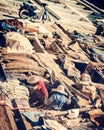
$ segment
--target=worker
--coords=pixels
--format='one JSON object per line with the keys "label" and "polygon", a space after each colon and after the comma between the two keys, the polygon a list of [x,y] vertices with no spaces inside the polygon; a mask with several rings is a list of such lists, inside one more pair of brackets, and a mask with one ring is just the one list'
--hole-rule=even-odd
{"label": "worker", "polygon": [[33,107],[38,107],[44,104],[45,100],[46,101],[48,97],[48,92],[46,87],[43,81],[41,80],[43,79],[40,79],[37,77],[32,76],[27,79],[27,83],[32,86],[33,89],[30,89],[30,106]]}
{"label": "worker", "polygon": [[58,88],[53,88],[51,91],[52,93],[48,100],[45,102],[45,105],[46,109],[53,110],[62,110],[64,105],[68,105],[67,106],[71,104],[72,102],[72,95],[71,94],[69,95],[65,92],[64,88],[65,87],[61,84],[56,87]]}
{"label": "worker", "polygon": [[91,99],[92,103],[90,104],[92,104],[96,107],[99,108],[97,107],[101,107],[101,99],[97,90],[98,86],[100,88],[101,85],[100,85],[96,83],[92,82],[90,75],[86,72],[85,71],[82,75],[81,73],[80,81],[76,83],[76,88],[84,94]]}

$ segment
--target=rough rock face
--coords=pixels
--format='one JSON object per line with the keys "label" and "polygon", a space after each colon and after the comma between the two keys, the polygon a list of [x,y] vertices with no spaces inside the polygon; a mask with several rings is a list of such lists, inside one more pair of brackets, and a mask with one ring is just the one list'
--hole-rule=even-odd
{"label": "rough rock face", "polygon": [[28,39],[22,35],[17,32],[6,32],[8,33],[4,34],[4,36],[6,40],[5,46],[7,47],[7,52],[26,52],[31,53],[33,51],[33,47]]}

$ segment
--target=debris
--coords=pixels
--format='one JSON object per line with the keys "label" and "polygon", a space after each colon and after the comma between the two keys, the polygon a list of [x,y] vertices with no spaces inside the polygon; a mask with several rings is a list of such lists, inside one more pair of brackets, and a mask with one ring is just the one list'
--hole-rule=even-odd
{"label": "debris", "polygon": [[[66,116],[66,114],[69,118],[75,118],[79,116],[79,113],[86,112],[90,111],[94,109],[92,106],[86,106],[88,107],[79,108],[71,109],[66,111],[62,111],[48,110],[43,110],[43,111],[47,116],[51,114],[51,116],[54,116],[52,117],[57,116]],[[75,116],[76,117],[74,117],[74,116]]]}
{"label": "debris", "polygon": [[102,120],[104,120],[104,112],[100,109],[96,109],[88,112],[90,116],[91,121],[95,123],[97,126],[101,126],[104,127],[104,123],[103,125]]}
{"label": "debris", "polygon": [[29,97],[29,92],[27,88],[25,86],[21,85],[20,84],[19,80],[15,79],[14,80],[12,79],[13,80],[9,80],[6,82],[1,82],[0,80],[0,87],[2,90],[2,91],[6,93],[10,99],[21,98],[19,97],[23,98],[26,98],[28,101]]}
{"label": "debris", "polygon": [[17,126],[16,125],[13,115],[13,114],[9,108],[7,107],[9,106],[0,106],[0,116],[1,116],[0,120],[1,124],[0,122],[0,128],[1,130],[5,129],[12,130],[18,130]]}
{"label": "debris", "polygon": [[41,111],[33,111],[35,112],[29,111],[31,112],[24,112],[22,113],[25,118],[29,121],[32,126],[32,127],[37,126],[38,126],[42,125],[40,121],[40,116],[41,118],[44,117],[44,113]]}
{"label": "debris", "polygon": [[[81,81],[80,81],[77,83],[76,84],[77,90],[78,88],[81,92],[82,90],[82,94],[83,93],[90,98],[91,98],[92,102],[92,104],[98,108],[99,107],[101,107],[101,99],[98,93],[97,94],[97,89],[96,88],[92,82],[89,74],[85,73],[84,72],[81,76]],[[86,105],[85,103],[84,105]]]}
{"label": "debris", "polygon": [[16,19],[3,19],[5,20],[0,20],[0,30],[5,31],[5,32],[8,31],[13,31],[17,32],[17,30],[23,28],[23,26],[22,22],[20,22]]}
{"label": "debris", "polygon": [[[8,117],[12,117],[9,122],[4,123],[12,125],[10,129],[16,130],[49,129],[61,130],[72,129],[86,130],[99,129],[104,129],[104,111],[103,113],[104,107],[104,64],[103,66],[104,59],[103,50],[104,52],[103,21],[99,27],[99,24],[97,21],[94,23],[94,19],[99,18],[99,12],[97,8],[92,9],[89,4],[87,6],[84,2],[74,1],[53,1],[56,3],[53,3],[49,0],[44,2],[48,4],[46,8],[48,13],[52,20],[50,21],[44,21],[44,23],[40,21],[29,21],[29,19],[18,19],[16,15],[18,9],[21,4],[21,1],[14,1],[6,2],[2,0],[0,3],[0,10],[2,11],[0,14],[0,70],[0,110],[1,120],[0,130],[9,129],[9,125],[2,126],[3,122],[8,121]],[[37,1],[30,0],[29,5],[32,6],[33,5],[40,9],[43,2],[45,1],[41,0],[35,0]],[[101,18],[103,11],[100,10]],[[7,9],[10,12],[7,16]],[[87,8],[91,10],[83,10],[87,7]],[[13,124],[11,120],[11,119],[14,119]],[[9,110],[10,116],[7,111]],[[4,92],[5,96],[2,96]],[[5,113],[3,116],[1,113]],[[7,120],[3,117],[7,117]],[[95,25],[94,27],[93,23],[97,25]]]}
{"label": "debris", "polygon": [[67,128],[66,128],[62,125],[56,121],[54,120],[46,119],[48,120],[44,120],[44,121],[46,128],[50,129],[59,130],[57,129],[67,130]]}
{"label": "debris", "polygon": [[7,51],[8,53],[10,52],[14,53],[12,52],[17,53],[15,52],[19,53],[18,52],[22,53],[20,52],[32,53],[33,51],[33,47],[27,38],[17,32],[9,32],[5,34],[4,35],[5,40],[6,38],[6,43],[3,44],[2,42],[3,46],[7,47]]}

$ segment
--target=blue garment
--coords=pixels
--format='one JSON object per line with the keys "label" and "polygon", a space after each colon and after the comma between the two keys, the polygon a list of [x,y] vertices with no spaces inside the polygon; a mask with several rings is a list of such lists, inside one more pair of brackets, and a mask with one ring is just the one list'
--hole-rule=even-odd
{"label": "blue garment", "polygon": [[6,30],[10,29],[14,31],[18,31],[16,30],[18,29],[10,25],[5,23],[6,22],[2,22],[1,25],[2,29],[8,31]]}
{"label": "blue garment", "polygon": [[61,109],[65,103],[66,103],[68,99],[64,94],[56,92],[54,92],[47,101],[46,104],[47,104],[47,108],[57,110],[61,110]]}

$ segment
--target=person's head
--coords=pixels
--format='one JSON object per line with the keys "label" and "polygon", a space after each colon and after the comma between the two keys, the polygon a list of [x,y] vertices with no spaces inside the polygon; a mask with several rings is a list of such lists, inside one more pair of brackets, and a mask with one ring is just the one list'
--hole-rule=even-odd
{"label": "person's head", "polygon": [[79,90],[83,89],[83,86],[90,86],[94,83],[91,81],[91,78],[89,74],[84,72],[85,73],[81,74],[80,79],[80,81],[76,82],[76,86]]}
{"label": "person's head", "polygon": [[27,80],[27,84],[33,86],[35,86],[39,81],[40,80],[39,77],[35,76],[30,76]]}
{"label": "person's head", "polygon": [[80,80],[84,82],[88,81],[91,82],[91,78],[89,74],[88,73],[84,73],[82,74],[81,75]]}
{"label": "person's head", "polygon": [[59,85],[57,88],[53,88],[52,91],[53,92],[57,92],[62,94],[66,96],[67,96],[69,95],[65,92],[64,87],[63,85]]}

